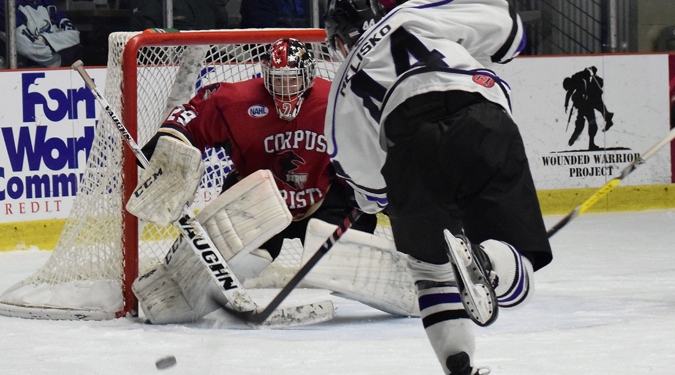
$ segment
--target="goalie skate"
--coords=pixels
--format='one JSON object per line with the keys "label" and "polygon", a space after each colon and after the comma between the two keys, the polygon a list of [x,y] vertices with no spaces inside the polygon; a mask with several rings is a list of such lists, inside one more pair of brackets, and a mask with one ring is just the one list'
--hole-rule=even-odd
{"label": "goalie skate", "polygon": [[[483,263],[476,255],[468,239],[463,236],[454,236],[448,230],[444,230],[444,235],[448,248],[448,252],[458,284],[459,289],[462,302],[467,313],[474,322],[480,326],[487,326],[493,323],[496,319],[498,315],[498,304],[493,286]],[[488,259],[485,263],[489,263]]]}

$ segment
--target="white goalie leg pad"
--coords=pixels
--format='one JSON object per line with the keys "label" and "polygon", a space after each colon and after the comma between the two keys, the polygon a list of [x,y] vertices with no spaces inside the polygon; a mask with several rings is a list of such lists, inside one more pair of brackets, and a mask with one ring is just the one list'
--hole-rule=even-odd
{"label": "white goalie leg pad", "polygon": [[495,289],[495,293],[498,301],[498,305],[503,308],[512,308],[524,306],[531,298],[534,294],[534,272],[531,262],[520,254],[514,247],[504,242],[495,240],[486,240],[480,244],[488,256],[498,277],[498,284]]}
{"label": "white goalie leg pad", "polygon": [[192,249],[188,240],[181,236],[176,241],[167,255],[165,259],[166,267],[171,277],[177,284],[188,304],[192,309],[197,318],[201,317],[217,309],[219,304],[214,300],[217,300],[224,304],[227,302],[222,294],[218,285],[212,278],[209,271],[204,265],[197,254]]}
{"label": "white goalie leg pad", "polygon": [[254,249],[244,256],[234,257],[228,264],[237,277],[240,282],[243,283],[248,279],[256,277],[272,263],[273,259],[267,250],[261,249]]}
{"label": "white goalie leg pad", "polygon": [[[268,170],[261,170],[247,177],[226,191],[197,215],[197,220],[201,223],[239,281],[243,283],[246,278],[255,277],[273,261],[267,251],[256,248],[290,224],[292,217],[276,186],[273,176]],[[154,310],[162,310],[162,319],[150,320],[152,323],[163,322],[179,323],[181,319],[191,318],[185,322],[204,316],[220,307],[212,299],[223,300],[219,287],[188,242],[179,236],[164,260],[171,279],[175,281],[183,298],[192,310],[193,315],[185,315],[184,306],[171,303],[162,304],[154,301],[158,299],[164,301],[161,296],[145,295],[144,298],[152,301]],[[163,291],[152,291],[160,295]],[[171,319],[172,313],[177,316]]]}
{"label": "white goalie leg pad", "polygon": [[292,222],[292,216],[276,185],[273,174],[268,170],[260,170],[243,179],[227,190],[198,214],[197,219],[206,229],[214,243],[230,266],[236,264],[253,250],[258,248],[272,237],[287,227]]}
{"label": "white goalie leg pad", "polygon": [[138,299],[141,308],[146,318],[153,324],[166,324],[181,323],[193,321],[197,318],[197,314],[188,303],[177,283],[173,280],[164,263],[159,263],[154,268],[137,278],[132,285],[132,290]]}
{"label": "white goalie leg pad", "polygon": [[199,185],[205,168],[201,152],[197,149],[179,140],[168,136],[159,138],[151,160],[141,175],[140,180],[134,192],[127,203],[126,209],[138,218],[152,222],[161,226],[165,226],[178,219],[184,206],[193,201],[196,190]]}
{"label": "white goalie leg pad", "polygon": [[[355,300],[390,314],[405,316],[419,316],[419,310],[415,288],[407,268],[407,256],[396,251],[393,241],[356,230],[350,229],[344,233],[340,239],[303,280],[309,285],[333,291],[344,297]],[[338,227],[316,219],[310,219],[306,232],[303,255],[303,262],[307,261],[334,231]]]}
{"label": "white goalie leg pad", "polygon": [[411,277],[415,281],[418,291],[420,314],[429,341],[446,375],[450,372],[448,358],[462,352],[467,353],[471,364],[475,350],[475,341],[474,324],[469,318],[462,303],[452,266],[448,263],[437,265],[421,261],[408,256]]}

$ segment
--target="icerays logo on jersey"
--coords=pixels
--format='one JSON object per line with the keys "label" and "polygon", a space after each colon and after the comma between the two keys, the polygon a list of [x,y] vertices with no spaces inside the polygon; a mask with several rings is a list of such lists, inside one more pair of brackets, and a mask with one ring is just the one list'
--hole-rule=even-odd
{"label": "icerays logo on jersey", "polygon": [[203,92],[202,96],[203,100],[208,100],[212,95],[214,93],[220,88],[220,83],[216,83],[207,86],[203,88]]}
{"label": "icerays logo on jersey", "polygon": [[306,173],[291,173],[299,167],[299,164],[307,164],[304,160],[294,152],[289,150],[280,153],[277,157],[272,172],[276,177],[294,189],[302,189],[307,180],[308,174]]}
{"label": "icerays logo on jersey", "polygon": [[254,105],[248,108],[248,115],[254,118],[258,118],[266,116],[269,112],[269,110],[266,106],[262,105]]}

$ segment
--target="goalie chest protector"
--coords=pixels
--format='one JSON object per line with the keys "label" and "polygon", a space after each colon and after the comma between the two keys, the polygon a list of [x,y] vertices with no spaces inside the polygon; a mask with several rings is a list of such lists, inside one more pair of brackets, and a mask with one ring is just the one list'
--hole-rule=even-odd
{"label": "goalie chest protector", "polygon": [[281,120],[277,114],[273,99],[265,89],[261,78],[235,83],[220,83],[205,87],[189,104],[197,114],[185,129],[199,148],[229,145],[230,155],[236,170],[244,177],[260,169],[270,169],[273,173],[277,184],[294,218],[302,217],[313,205],[324,198],[333,176],[329,158],[326,152],[327,146],[323,132],[327,99],[330,83],[318,77],[308,96],[303,102],[297,117],[290,121]]}

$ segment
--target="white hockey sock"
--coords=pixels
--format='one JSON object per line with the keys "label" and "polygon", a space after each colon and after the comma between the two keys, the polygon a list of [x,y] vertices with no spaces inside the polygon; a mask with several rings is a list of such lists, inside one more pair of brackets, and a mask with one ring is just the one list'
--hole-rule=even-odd
{"label": "white hockey sock", "polygon": [[495,290],[500,307],[505,308],[512,308],[524,306],[531,298],[534,293],[533,267],[528,259],[523,257],[517,250],[507,243],[495,240],[486,240],[480,244],[489,257],[493,267],[499,278],[499,282]]}
{"label": "white hockey sock", "polygon": [[460,298],[459,292],[454,279],[454,274],[450,263],[439,265],[422,262],[410,257],[409,264],[411,275],[417,286],[420,312],[425,331],[445,374],[451,373],[446,363],[448,357],[461,352],[466,352],[472,360],[475,348],[474,324],[468,317]]}

